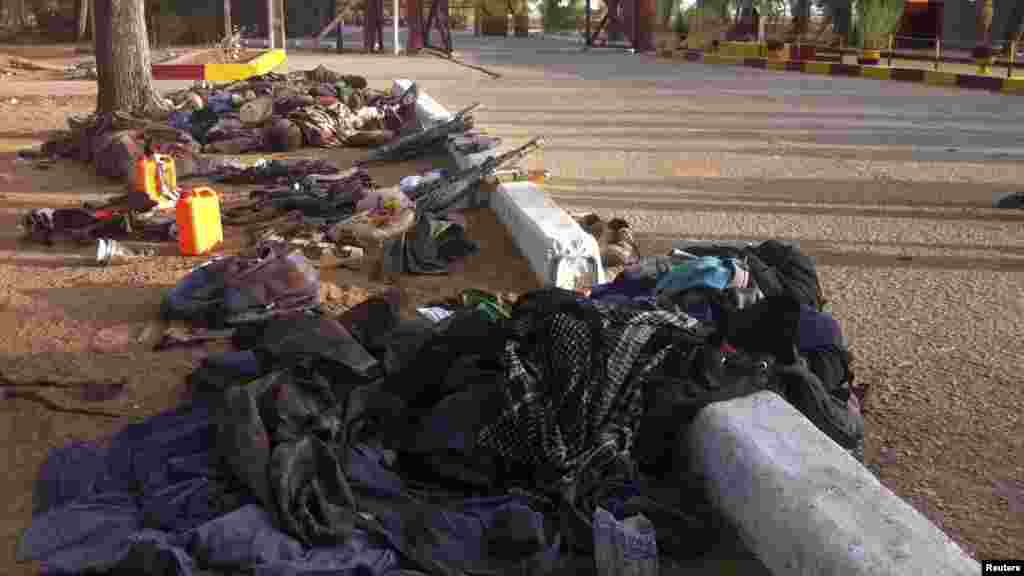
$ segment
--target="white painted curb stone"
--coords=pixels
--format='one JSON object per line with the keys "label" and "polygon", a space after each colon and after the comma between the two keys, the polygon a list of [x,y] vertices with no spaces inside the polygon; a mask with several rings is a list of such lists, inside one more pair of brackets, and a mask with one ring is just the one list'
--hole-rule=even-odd
{"label": "white painted curb stone", "polygon": [[584,230],[536,184],[529,182],[501,183],[490,195],[490,206],[504,226],[542,284],[571,290],[583,286],[587,287],[605,282],[605,274],[602,264],[599,247],[595,238]]}
{"label": "white painted curb stone", "polygon": [[[420,86],[415,108],[417,120],[424,129],[435,124],[449,120],[453,117],[452,113],[426,93]],[[414,82],[409,79],[395,79],[393,83],[391,92],[393,96],[399,96],[405,92]]]}
{"label": "white painted curb stone", "polygon": [[770,391],[706,407],[693,422],[689,438],[692,469],[704,477],[710,499],[738,529],[745,543],[775,576],[791,576],[978,576],[982,567],[923,515],[878,482],[877,478],[781,397]]}

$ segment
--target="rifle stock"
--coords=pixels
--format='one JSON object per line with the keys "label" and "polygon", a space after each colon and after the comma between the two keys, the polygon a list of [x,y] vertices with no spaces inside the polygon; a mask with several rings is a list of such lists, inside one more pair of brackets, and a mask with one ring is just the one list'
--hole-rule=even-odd
{"label": "rifle stock", "polygon": [[445,178],[424,183],[412,191],[409,195],[417,204],[417,213],[442,213],[468,193],[485,178],[493,174],[504,165],[521,159],[544,144],[542,138],[534,138],[526,143],[502,154],[489,158],[477,166],[472,166]]}
{"label": "rifle stock", "polygon": [[472,119],[471,112],[479,107],[481,103],[475,103],[455,113],[451,119],[421,131],[396,138],[395,140],[370,151],[366,159],[361,164],[390,160],[408,159],[425,153],[430,146],[444,141],[449,134],[467,131],[470,126],[468,122]]}

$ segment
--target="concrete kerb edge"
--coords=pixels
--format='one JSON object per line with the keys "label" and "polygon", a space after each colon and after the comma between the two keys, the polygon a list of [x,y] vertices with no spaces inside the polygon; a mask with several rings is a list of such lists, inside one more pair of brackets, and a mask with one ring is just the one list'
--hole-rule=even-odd
{"label": "concrete kerb edge", "polygon": [[875,476],[774,392],[764,392],[706,407],[692,424],[688,437],[692,471],[704,479],[709,499],[738,530],[743,542],[773,574],[856,576],[891,574],[937,574],[963,576],[981,574],[981,567],[939,528],[882,484]]}
{"label": "concrete kerb edge", "polygon": [[[862,78],[926,84],[934,86],[953,87],[964,89],[982,90],[1003,94],[1024,95],[1024,78],[1002,78],[910,68],[853,65],[816,61],[781,61],[761,59],[737,58],[705,53],[701,51],[688,49],[676,52],[672,58],[692,62],[714,65],[740,66],[780,71],[790,71],[810,74],[852,78]],[[992,87],[998,83],[998,90]]]}
{"label": "concrete kerb edge", "polygon": [[[781,397],[770,391],[706,407],[692,424],[688,438],[692,472],[704,479],[708,496],[753,553],[774,575],[799,575],[870,576],[907,573],[975,576],[982,568],[932,522],[884,486],[876,477]],[[507,228],[542,230],[540,222],[502,221]],[[541,189],[550,202],[544,204],[565,212]],[[684,248],[690,241],[682,239],[676,247]],[[529,212],[521,212],[522,218],[532,218]]]}
{"label": "concrete kerb edge", "polygon": [[[714,405],[703,410],[693,424],[689,436],[693,472],[705,480],[709,498],[740,535],[746,545],[772,573],[780,576],[803,575],[868,576],[909,573],[973,576],[980,573],[980,565],[921,513],[882,485],[875,476],[777,394],[766,392]],[[519,222],[517,228],[543,228],[538,222],[528,227]]]}

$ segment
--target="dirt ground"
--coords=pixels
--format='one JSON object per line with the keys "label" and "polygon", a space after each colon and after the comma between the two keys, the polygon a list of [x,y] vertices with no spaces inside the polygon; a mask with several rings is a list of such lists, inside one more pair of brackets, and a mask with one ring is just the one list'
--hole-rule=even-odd
{"label": "dirt ground", "polygon": [[[453,108],[484,100],[478,123],[512,144],[542,133],[550,144],[526,165],[553,169],[549,190],[568,210],[626,215],[646,250],[664,251],[675,238],[739,239],[790,238],[817,258],[823,283],[858,359],[858,380],[871,384],[866,459],[884,484],[924,513],[976,558],[1024,556],[1024,449],[1020,412],[1024,397],[1019,370],[1024,329],[1024,216],[990,209],[993,192],[1020,188],[1019,138],[1008,133],[1022,112],[1002,97],[910,85],[777,74],[607,54],[582,55],[551,41],[525,57],[516,40],[458,39],[468,55],[479,41],[477,62],[506,75],[497,82],[438,61],[380,58],[386,65],[362,65],[369,57],[331,59],[328,65],[342,71],[356,61],[373,85],[401,75],[421,79],[431,94]],[[202,351],[149,352],[137,339],[154,320],[161,293],[196,263],[176,255],[115,270],[75,265],[66,253],[22,247],[15,242],[14,215],[25,208],[77,202],[121,187],[96,179],[88,168],[42,171],[14,161],[13,151],[42,141],[49,130],[64,128],[66,113],[90,109],[95,88],[91,82],[50,82],[44,90],[29,82],[0,82],[0,209],[0,298],[2,371],[12,376],[75,379],[106,376],[128,378],[129,392],[102,407],[143,417],[178,400],[183,380]],[[0,448],[13,470],[0,484],[11,496],[0,529],[0,574],[31,573],[13,565],[13,546],[29,515],[32,479],[47,450],[70,439],[112,432],[123,422],[51,413],[31,403],[9,400],[0,405]],[[487,289],[516,291],[512,284],[531,278],[525,271],[500,269],[481,254],[460,281]],[[341,302],[381,288],[355,274],[338,272],[332,292]],[[441,294],[449,283],[438,277],[406,282],[406,293],[425,298]],[[320,59],[292,50],[288,60],[313,68]],[[385,185],[408,172],[374,175]],[[585,108],[569,96],[590,94]],[[52,398],[71,404],[72,398],[57,393]],[[494,242],[512,251],[506,238]],[[474,223],[469,235],[481,241]]]}
{"label": "dirt ground", "polygon": [[196,53],[178,58],[169,63],[176,64],[213,64],[236,63],[244,63],[259,56],[264,51],[252,49],[241,50],[237,59],[233,60],[229,59],[223,51],[218,49],[210,49],[195,52]]}
{"label": "dirt ground", "polygon": [[[99,409],[124,415],[116,419],[53,412],[22,398],[0,400],[0,460],[8,463],[0,491],[8,496],[0,525],[0,574],[33,574],[33,566],[14,564],[14,546],[30,517],[33,480],[48,450],[75,438],[89,438],[109,434],[128,422],[165,410],[182,399],[184,378],[204,355],[221,349],[215,345],[187,350],[151,351],[163,328],[158,316],[161,294],[203,259],[177,256],[173,244],[160,245],[157,258],[120,267],[102,268],[90,264],[95,248],[64,244],[51,248],[22,242],[17,225],[18,214],[30,208],[72,206],[122,192],[123,185],[95,176],[92,167],[64,160],[46,171],[16,159],[16,150],[38,144],[50,130],[63,128],[67,112],[86,112],[94,103],[94,97],[22,97],[13,105],[6,95],[0,102],[0,112],[6,119],[0,138],[0,374],[15,381],[127,380],[127,391],[119,398],[91,407],[70,393],[42,393],[62,406]],[[321,296],[331,309],[350,307],[387,288],[397,286],[402,295],[403,314],[413,314],[415,306],[457,295],[465,287],[496,292],[521,292],[537,287],[535,277],[494,215],[485,209],[467,213],[468,235],[481,249],[450,276],[403,277],[394,284],[371,283],[366,272],[341,269],[322,270]],[[368,170],[380,186],[394,185],[402,177],[430,167],[430,161],[372,166]],[[345,167],[364,153],[356,150],[318,151],[304,150],[299,156],[330,158]],[[225,193],[252,189],[219,189]]]}

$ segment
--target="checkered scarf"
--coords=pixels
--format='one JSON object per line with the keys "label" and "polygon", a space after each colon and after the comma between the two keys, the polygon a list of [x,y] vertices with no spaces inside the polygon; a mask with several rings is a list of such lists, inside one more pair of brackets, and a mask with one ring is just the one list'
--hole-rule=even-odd
{"label": "checkered scarf", "polygon": [[295,123],[302,132],[306,143],[310,146],[327,148],[344,146],[344,142],[356,132],[351,126],[350,118],[353,114],[344,104],[336,103],[329,106],[314,105],[301,108],[290,113],[288,119]]}
{"label": "checkered scarf", "polygon": [[544,467],[566,476],[594,452],[614,445],[619,453],[628,452],[644,409],[644,383],[667,364],[666,359],[680,357],[672,352],[681,347],[689,348],[700,342],[699,323],[685,314],[612,305],[586,299],[560,289],[545,289],[529,293],[518,302],[508,323],[509,334],[504,352],[506,405],[496,421],[484,426],[478,434],[478,444],[518,463]]}

